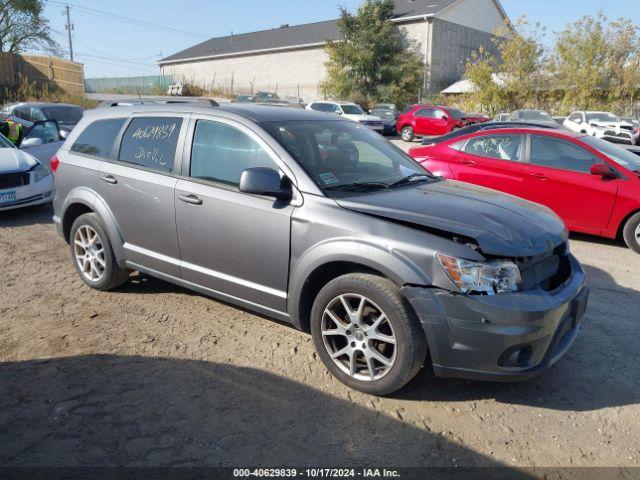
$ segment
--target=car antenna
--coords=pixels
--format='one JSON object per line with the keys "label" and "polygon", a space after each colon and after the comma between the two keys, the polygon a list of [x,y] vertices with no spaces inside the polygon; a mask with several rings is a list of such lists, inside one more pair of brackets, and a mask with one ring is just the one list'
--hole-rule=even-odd
{"label": "car antenna", "polygon": [[144,105],[144,102],[139,91],[138,87],[136,87],[136,91],[140,100],[141,104]]}

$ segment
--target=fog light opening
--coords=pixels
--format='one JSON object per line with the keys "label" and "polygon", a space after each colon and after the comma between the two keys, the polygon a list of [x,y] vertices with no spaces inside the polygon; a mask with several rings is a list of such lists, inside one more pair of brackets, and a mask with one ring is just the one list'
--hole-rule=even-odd
{"label": "fog light opening", "polygon": [[530,345],[519,345],[511,348],[504,352],[499,361],[499,365],[503,367],[525,367],[529,365],[532,357],[533,350]]}

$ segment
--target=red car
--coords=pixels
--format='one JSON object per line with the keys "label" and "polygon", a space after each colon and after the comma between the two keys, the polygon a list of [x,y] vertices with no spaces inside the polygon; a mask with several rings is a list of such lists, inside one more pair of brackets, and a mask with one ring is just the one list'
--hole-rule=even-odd
{"label": "red car", "polygon": [[460,135],[450,135],[427,146],[411,148],[410,155],[433,173],[449,178],[491,188],[547,206],[563,219],[569,230],[611,238],[622,237],[630,248],[640,254],[640,157],[614,144],[586,135],[552,129],[524,127],[490,128]]}
{"label": "red car", "polygon": [[425,105],[413,105],[404,110],[399,117],[397,123],[397,130],[404,141],[409,142],[413,141],[416,136],[436,136],[445,134],[469,124],[469,122],[466,114],[460,110],[453,108],[441,106]]}

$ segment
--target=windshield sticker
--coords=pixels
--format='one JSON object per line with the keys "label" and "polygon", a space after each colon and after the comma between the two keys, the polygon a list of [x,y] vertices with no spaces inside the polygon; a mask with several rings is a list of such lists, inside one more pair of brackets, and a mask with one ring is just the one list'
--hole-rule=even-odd
{"label": "windshield sticker", "polygon": [[319,174],[319,178],[321,179],[324,184],[328,186],[338,184],[339,182],[338,180],[333,173],[330,172],[328,173]]}

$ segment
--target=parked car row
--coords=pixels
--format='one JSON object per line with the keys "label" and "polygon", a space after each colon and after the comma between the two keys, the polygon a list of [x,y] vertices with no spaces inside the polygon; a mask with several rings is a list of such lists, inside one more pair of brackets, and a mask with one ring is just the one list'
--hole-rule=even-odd
{"label": "parked car row", "polygon": [[612,142],[630,145],[640,145],[640,122],[632,117],[621,118],[611,112],[595,111],[577,111],[566,117],[553,117],[547,112],[543,110],[524,109],[508,113],[502,113],[495,115],[493,122],[530,122],[538,124],[550,124],[556,123],[561,125],[566,129],[574,132],[586,134]]}

